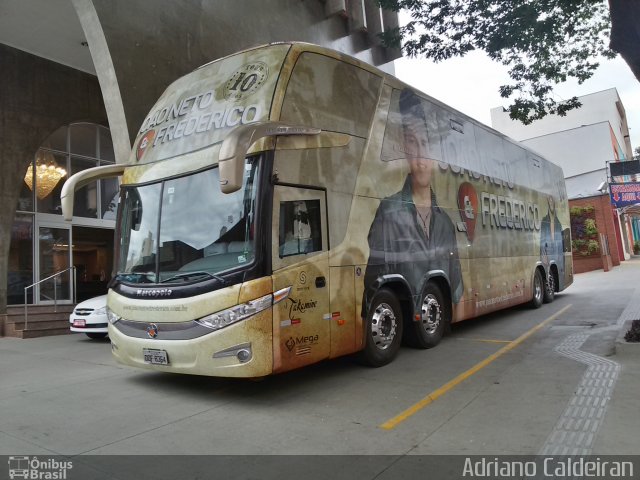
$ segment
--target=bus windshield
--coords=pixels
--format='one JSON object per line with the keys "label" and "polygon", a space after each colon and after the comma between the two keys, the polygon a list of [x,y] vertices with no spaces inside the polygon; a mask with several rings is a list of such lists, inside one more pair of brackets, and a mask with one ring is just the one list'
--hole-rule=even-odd
{"label": "bus windshield", "polygon": [[256,158],[248,158],[245,162],[243,188],[231,194],[221,193],[219,186],[219,171],[216,167],[190,175],[141,186],[123,187],[123,202],[118,226],[120,239],[116,262],[117,270],[116,280],[128,283],[176,284],[201,281],[217,277],[219,273],[250,264],[255,256],[254,227],[258,162]]}

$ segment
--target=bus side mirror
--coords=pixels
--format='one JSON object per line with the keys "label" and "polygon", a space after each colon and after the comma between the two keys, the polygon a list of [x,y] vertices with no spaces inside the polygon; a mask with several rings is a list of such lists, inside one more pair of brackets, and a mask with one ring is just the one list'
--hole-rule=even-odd
{"label": "bus side mirror", "polygon": [[61,203],[63,218],[67,221],[71,221],[73,216],[74,199],[75,191],[90,183],[100,179],[116,177],[122,175],[125,168],[125,164],[110,165],[95,167],[78,172],[67,179],[62,188],[61,195]]}
{"label": "bus side mirror", "polygon": [[219,168],[220,188],[223,193],[232,193],[242,188],[243,174],[243,169],[248,150],[258,139],[269,136],[308,135],[317,135],[321,133],[320,129],[311,127],[290,125],[280,122],[255,122],[237,127],[226,137],[222,144],[219,155]]}

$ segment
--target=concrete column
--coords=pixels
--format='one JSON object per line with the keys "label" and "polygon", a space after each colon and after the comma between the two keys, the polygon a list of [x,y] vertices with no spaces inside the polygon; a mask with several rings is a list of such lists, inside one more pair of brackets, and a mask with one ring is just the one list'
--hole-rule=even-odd
{"label": "concrete column", "polygon": [[87,40],[103,95],[103,99],[109,121],[116,163],[126,163],[131,149],[131,141],[127,127],[127,123],[117,78],[109,48],[95,8],[91,0],[72,0]]}
{"label": "concrete column", "polygon": [[[399,56],[399,51],[382,48],[377,38],[366,32],[349,30],[352,19],[342,15],[341,2],[326,3],[314,0],[72,0],[87,38],[105,101],[118,161],[122,161],[123,152],[129,149],[146,115],[167,86],[179,77],[208,62],[250,47],[276,41],[303,41],[323,45],[352,55],[391,72],[393,68],[391,61]],[[390,22],[398,16],[392,12],[385,12]],[[358,0],[363,14],[364,0]]]}

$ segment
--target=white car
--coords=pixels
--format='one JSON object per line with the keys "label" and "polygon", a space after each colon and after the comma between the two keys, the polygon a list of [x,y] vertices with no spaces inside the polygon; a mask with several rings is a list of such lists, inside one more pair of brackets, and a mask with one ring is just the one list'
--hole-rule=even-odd
{"label": "white car", "polygon": [[102,295],[82,302],[77,305],[71,314],[69,319],[71,332],[85,333],[90,339],[100,339],[108,336],[108,323],[106,309],[107,295]]}

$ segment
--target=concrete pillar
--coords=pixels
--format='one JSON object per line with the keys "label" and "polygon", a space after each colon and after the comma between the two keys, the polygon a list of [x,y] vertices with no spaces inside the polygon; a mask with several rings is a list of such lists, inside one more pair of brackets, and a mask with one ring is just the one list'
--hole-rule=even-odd
{"label": "concrete pillar", "polygon": [[[122,161],[123,151],[130,147],[147,113],[168,85],[181,76],[208,62],[250,47],[276,41],[303,41],[323,45],[355,56],[388,71],[393,71],[391,61],[399,56],[399,52],[382,47],[376,35],[377,31],[352,31],[348,15],[325,10],[329,4],[315,0],[72,0],[87,38],[105,101],[118,162]],[[366,9],[370,18],[376,17],[371,11],[376,2],[361,0],[357,5]],[[394,12],[385,12],[386,22],[393,23]]]}

